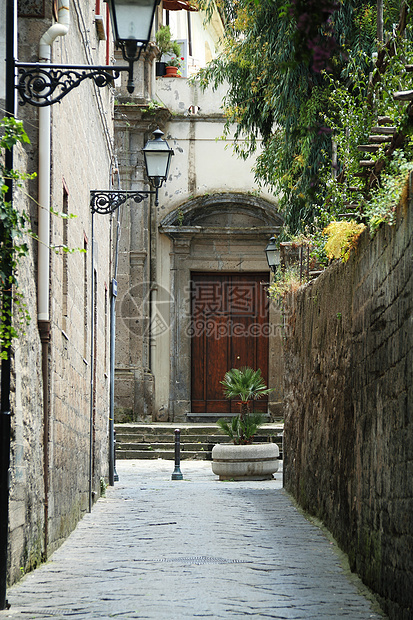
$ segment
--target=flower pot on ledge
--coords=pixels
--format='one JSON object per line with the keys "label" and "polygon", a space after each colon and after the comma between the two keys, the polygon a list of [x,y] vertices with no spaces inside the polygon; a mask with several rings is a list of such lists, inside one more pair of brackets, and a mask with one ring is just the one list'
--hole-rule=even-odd
{"label": "flower pot on ledge", "polygon": [[166,70],[165,76],[168,77],[177,77],[178,75],[178,67],[172,66],[166,66],[165,72]]}

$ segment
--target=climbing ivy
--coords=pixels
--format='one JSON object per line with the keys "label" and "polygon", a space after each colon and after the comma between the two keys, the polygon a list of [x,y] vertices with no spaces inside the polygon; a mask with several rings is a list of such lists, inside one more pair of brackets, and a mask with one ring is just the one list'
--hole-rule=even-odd
{"label": "climbing ivy", "polygon": [[7,170],[4,163],[4,154],[6,150],[10,150],[18,143],[29,143],[29,139],[21,122],[11,118],[3,118],[0,122],[0,130],[1,134],[0,143],[1,154],[0,169],[0,286],[2,293],[0,312],[0,359],[7,359],[13,338],[17,337],[24,329],[30,319],[18,282],[18,267],[21,260],[28,252],[28,246],[25,240],[25,235],[27,231],[28,217],[25,212],[19,212],[13,205],[12,201],[7,200],[10,181],[20,186],[22,180],[33,177],[33,175],[26,175],[14,170]]}

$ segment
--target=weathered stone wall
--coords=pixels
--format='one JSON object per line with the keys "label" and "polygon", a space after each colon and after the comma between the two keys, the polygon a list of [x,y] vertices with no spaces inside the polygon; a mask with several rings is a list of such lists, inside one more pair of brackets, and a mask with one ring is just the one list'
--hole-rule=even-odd
{"label": "weathered stone wall", "polygon": [[413,534],[413,355],[412,316],[413,202],[410,190],[410,204],[399,207],[396,226],[383,226],[371,241],[367,231],[347,264],[333,264],[322,275],[291,298],[286,309],[285,376],[285,405],[284,484],[304,508],[324,522],[349,556],[351,567],[379,596],[390,619],[413,619],[413,573],[412,556]]}
{"label": "weathered stone wall", "polygon": [[[9,512],[10,531],[9,536],[9,576],[11,582],[20,578],[23,571],[33,569],[41,560],[43,550],[44,512],[43,453],[43,415],[42,398],[41,343],[35,318],[37,313],[34,256],[35,241],[27,235],[25,239],[31,249],[28,257],[21,261],[17,275],[20,291],[23,295],[27,311],[32,319],[28,325],[22,325],[23,331],[13,343],[12,351],[11,420],[11,454]],[[14,193],[14,206],[20,211],[27,210],[27,200],[28,182],[19,187],[15,184]],[[18,170],[25,170],[27,166],[26,155],[22,147],[19,145],[14,148],[14,167]],[[15,327],[21,318],[15,305],[14,310]]]}
{"label": "weathered stone wall", "polygon": [[[113,89],[98,89],[90,80],[84,82],[51,109],[51,173],[50,184],[51,206],[56,213],[67,212],[75,217],[65,218],[55,214],[51,215],[50,254],[50,341],[46,344],[47,410],[43,398],[42,347],[37,319],[37,241],[29,238],[30,252],[19,268],[20,281],[32,320],[24,335],[16,341],[13,353],[11,476],[9,534],[9,583],[14,582],[62,543],[88,508],[90,489],[93,501],[100,494],[101,478],[108,479],[109,363],[109,289],[111,280],[113,231],[111,216],[94,216],[95,248],[92,268],[92,216],[90,206],[90,190],[107,189],[113,176]],[[71,5],[71,26],[66,37],[53,43],[53,62],[101,65],[106,63],[106,41],[98,41],[94,24],[95,4],[92,0],[75,0]],[[37,58],[39,38],[53,23],[51,3],[46,3],[45,19],[19,18],[19,60],[33,61]],[[36,172],[38,163],[38,111],[26,105],[18,110],[31,139],[31,145],[25,145],[25,156],[16,159],[15,167],[23,171]],[[19,194],[16,190],[15,204],[30,215],[30,228],[37,234],[38,219],[37,179],[33,179]],[[62,245],[68,245],[74,252],[64,253]]]}
{"label": "weathered stone wall", "polygon": [[[51,242],[58,248],[66,242],[74,252],[67,254],[60,250],[51,253],[50,310],[51,318],[50,365],[49,370],[50,392],[50,428],[48,534],[48,551],[53,551],[65,539],[88,508],[89,498],[89,469],[91,464],[93,497],[100,494],[100,479],[108,477],[109,363],[109,292],[111,277],[111,216],[94,214],[94,253],[92,273],[92,217],[90,207],[90,190],[107,189],[111,178],[112,152],[112,117],[113,97],[109,89],[100,90],[87,83],[83,83],[52,109],[52,207],[59,213],[66,211],[72,216],[68,220],[57,216],[51,216]],[[80,64],[104,63],[104,51],[100,43],[100,53],[90,59],[79,43],[80,36],[74,25],[65,42],[69,57]],[[78,4],[85,17],[89,19],[95,5],[85,2]],[[92,435],[92,456],[90,461],[90,435]]]}

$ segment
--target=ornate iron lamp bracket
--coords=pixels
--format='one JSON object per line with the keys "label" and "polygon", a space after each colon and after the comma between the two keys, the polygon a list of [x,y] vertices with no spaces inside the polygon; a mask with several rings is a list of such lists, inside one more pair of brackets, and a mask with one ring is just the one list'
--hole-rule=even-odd
{"label": "ornate iron lamp bracket", "polygon": [[109,214],[116,210],[129,199],[133,200],[137,203],[141,202],[152,194],[157,194],[157,190],[133,191],[119,190],[121,191],[109,190],[96,190],[90,192],[90,204],[92,213]]}
{"label": "ornate iron lamp bracket", "polygon": [[130,66],[121,66],[117,67],[107,66],[58,65],[43,63],[29,63],[15,62],[19,72],[19,81],[16,87],[21,97],[20,105],[28,104],[38,107],[46,107],[58,102],[68,93],[86,79],[92,79],[97,87],[105,87],[118,77],[121,71],[130,71]]}

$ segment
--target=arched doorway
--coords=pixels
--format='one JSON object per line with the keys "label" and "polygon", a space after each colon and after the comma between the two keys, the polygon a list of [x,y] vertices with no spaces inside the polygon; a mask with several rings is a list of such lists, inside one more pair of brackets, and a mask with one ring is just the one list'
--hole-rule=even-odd
{"label": "arched doorway", "polygon": [[[270,236],[278,233],[282,220],[274,205],[255,196],[229,193],[201,197],[190,201],[171,212],[163,220],[159,228],[160,233],[165,234],[172,240],[170,280],[171,294],[174,300],[171,309],[169,384],[169,419],[176,421],[186,421],[201,413],[219,413],[230,406],[221,396],[219,383],[227,369],[239,365],[249,365],[261,368],[271,387],[278,381],[278,389],[268,404],[269,413],[278,416],[275,410],[279,404],[281,384],[279,374],[275,368],[275,360],[280,358],[281,339],[275,309],[269,306],[265,290],[269,283],[269,272],[264,253],[264,249]],[[213,304],[204,303],[206,294],[213,300]],[[194,327],[198,318],[199,322],[198,335]]]}

